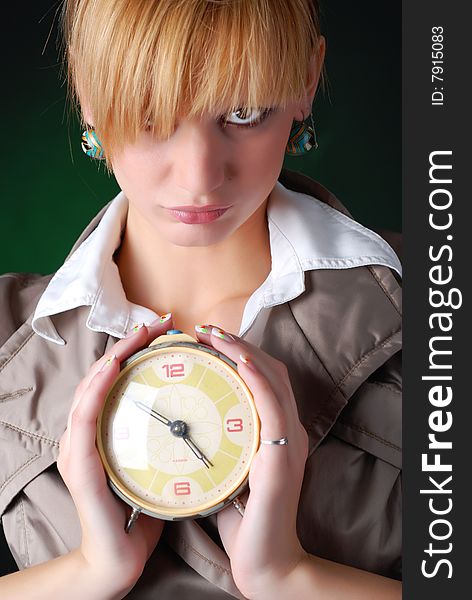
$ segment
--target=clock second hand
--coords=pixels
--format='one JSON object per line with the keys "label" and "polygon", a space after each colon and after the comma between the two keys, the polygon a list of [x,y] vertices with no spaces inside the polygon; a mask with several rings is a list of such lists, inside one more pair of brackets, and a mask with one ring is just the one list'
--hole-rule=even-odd
{"label": "clock second hand", "polygon": [[[170,420],[145,404],[140,401],[135,401],[135,405],[161,422],[171,428],[172,434],[183,439],[187,445],[197,457],[197,458],[201,460],[208,469],[213,465],[209,459],[207,458],[190,438],[187,433],[187,426],[185,422],[179,421],[174,422]],[[173,428],[172,425],[176,425]]]}

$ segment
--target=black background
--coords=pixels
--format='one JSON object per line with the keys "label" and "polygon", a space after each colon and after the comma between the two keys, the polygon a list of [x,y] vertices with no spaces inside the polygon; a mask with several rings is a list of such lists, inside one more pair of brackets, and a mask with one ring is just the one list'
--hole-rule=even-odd
{"label": "black background", "polygon": [[[404,599],[455,599],[470,596],[470,539],[472,530],[469,519],[471,504],[470,481],[470,416],[471,394],[468,380],[471,324],[470,313],[470,228],[468,218],[470,214],[470,143],[472,131],[470,117],[470,31],[470,3],[429,1],[403,2],[403,187],[405,255],[404,266],[405,333],[404,402]],[[420,381],[427,374],[430,336],[439,334],[429,329],[428,316],[435,311],[428,306],[429,244],[437,248],[446,242],[446,234],[453,234],[453,280],[448,287],[459,287],[463,294],[463,306],[457,310],[451,310],[454,324],[451,334],[453,338],[452,351],[453,401],[447,409],[453,412],[453,428],[440,439],[453,441],[453,451],[442,451],[442,463],[451,458],[453,466],[452,495],[454,504],[452,512],[445,516],[453,525],[452,537],[444,542],[433,542],[438,547],[453,543],[452,554],[444,556],[453,562],[453,578],[447,580],[447,569],[443,566],[436,577],[427,580],[421,573],[421,561],[427,557],[430,572],[433,562],[423,552],[430,542],[428,530],[430,522],[439,517],[428,512],[428,496],[421,496],[418,490],[432,487],[428,482],[428,474],[421,473],[421,454],[427,452],[428,436],[428,414],[434,409],[428,402],[428,390],[434,384]],[[433,26],[444,26],[445,107],[431,106],[432,85],[431,78],[431,30]],[[444,187],[453,192],[453,225],[450,231],[440,232],[429,229],[429,195],[432,189]],[[452,150],[452,186],[429,185],[429,153],[436,150]],[[439,473],[438,481],[444,480],[444,474]],[[450,356],[441,363],[450,362]]]}

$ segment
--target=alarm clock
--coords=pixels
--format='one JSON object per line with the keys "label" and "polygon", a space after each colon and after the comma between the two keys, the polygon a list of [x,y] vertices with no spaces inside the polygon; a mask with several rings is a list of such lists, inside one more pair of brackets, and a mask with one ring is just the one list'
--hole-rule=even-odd
{"label": "alarm clock", "polygon": [[219,351],[178,330],[171,330],[157,338],[146,348],[136,353],[122,363],[120,372],[108,393],[97,421],[97,446],[111,489],[133,509],[125,527],[125,531],[129,532],[140,513],[167,520],[195,519],[215,513],[237,498],[247,485],[249,469],[260,442],[260,422],[251,391],[238,373],[237,364]]}

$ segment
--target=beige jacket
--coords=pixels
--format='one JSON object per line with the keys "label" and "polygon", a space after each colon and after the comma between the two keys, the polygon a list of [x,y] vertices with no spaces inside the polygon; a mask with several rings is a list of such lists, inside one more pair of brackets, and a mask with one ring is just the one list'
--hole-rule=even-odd
{"label": "beige jacket", "polygon": [[[263,324],[256,322],[244,337],[287,364],[301,420],[309,434],[310,448],[298,513],[298,534],[305,549],[313,554],[398,579],[401,575],[401,398],[400,394],[401,290],[395,277],[388,267],[376,266],[337,270],[315,270],[306,272],[306,291],[294,300],[272,308]],[[73,502],[56,468],[60,437],[64,431],[74,389],[93,363],[117,340],[105,333],[90,331],[85,325],[89,307],[82,307],[51,317],[66,346],[49,343],[32,330],[31,321],[37,301],[52,276],[9,274],[0,277],[0,512],[7,542],[20,569],[68,552],[80,545],[80,528]],[[242,597],[232,579],[229,560],[219,540],[214,517],[202,520],[166,524],[164,536],[147,564],[142,577],[127,597],[140,600],[182,598],[202,599]],[[285,173],[281,181],[286,187],[311,194],[343,211],[337,200],[320,185],[302,176]],[[81,235],[71,252],[91,233],[103,214],[103,209]]]}

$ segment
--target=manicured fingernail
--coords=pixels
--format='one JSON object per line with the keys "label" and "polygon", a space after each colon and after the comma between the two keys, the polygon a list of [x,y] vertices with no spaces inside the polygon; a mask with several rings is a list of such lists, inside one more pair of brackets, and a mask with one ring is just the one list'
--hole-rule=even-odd
{"label": "manicured fingernail", "polygon": [[213,327],[211,330],[211,334],[221,339],[228,341],[235,341],[235,338],[228,333],[219,328]]}
{"label": "manicured fingernail", "polygon": [[144,326],[144,323],[138,323],[140,324],[135,324],[125,337],[128,338],[130,337],[138,331]]}
{"label": "manicured fingernail", "polygon": [[100,372],[104,371],[107,368],[112,364],[117,357],[114,353],[110,358],[106,361],[105,362],[100,369]]}
{"label": "manicured fingernail", "polygon": [[249,359],[249,357],[243,354],[240,354],[239,358],[243,363],[253,370],[256,370],[254,365],[253,361]]}
{"label": "manicured fingernail", "polygon": [[152,326],[153,326],[169,321],[172,317],[172,313],[170,312],[159,317],[149,324]]}
{"label": "manicured fingernail", "polygon": [[200,333],[209,334],[210,332],[208,325],[195,325],[195,331]]}

